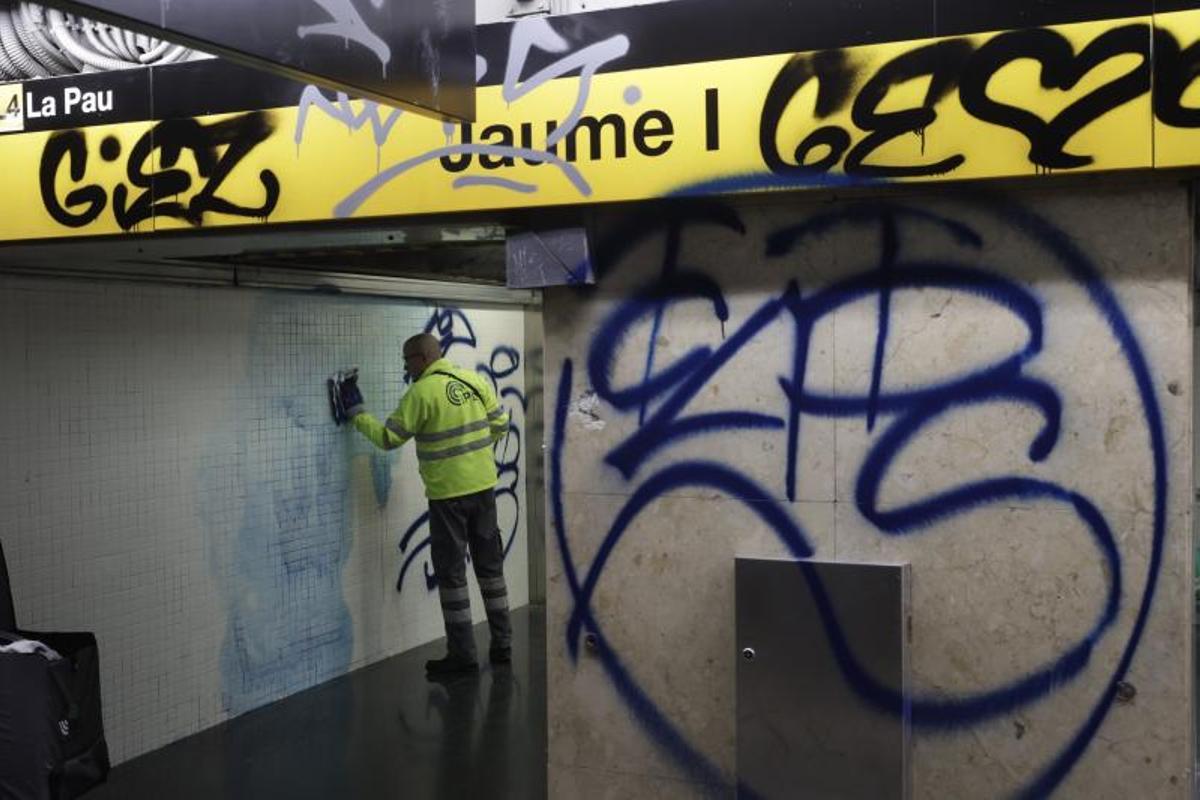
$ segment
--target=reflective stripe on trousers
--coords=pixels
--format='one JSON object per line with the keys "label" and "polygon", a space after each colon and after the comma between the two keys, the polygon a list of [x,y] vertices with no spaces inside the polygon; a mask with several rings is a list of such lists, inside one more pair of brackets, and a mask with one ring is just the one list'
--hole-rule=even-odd
{"label": "reflective stripe on trousers", "polygon": [[460,587],[453,587],[439,586],[439,593],[444,619],[446,623],[454,624],[471,623],[469,589],[464,585]]}
{"label": "reflective stripe on trousers", "polygon": [[494,490],[489,490],[456,498],[430,501],[431,553],[446,626],[449,654],[454,657],[476,660],[476,649],[470,622],[471,618],[465,559],[468,550],[480,586],[488,619],[492,649],[505,649],[511,646],[511,627],[503,569],[504,551],[497,523]]}

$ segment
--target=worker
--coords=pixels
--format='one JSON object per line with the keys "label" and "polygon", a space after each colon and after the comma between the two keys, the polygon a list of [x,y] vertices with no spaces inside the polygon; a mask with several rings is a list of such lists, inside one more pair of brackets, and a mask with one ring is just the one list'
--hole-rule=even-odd
{"label": "worker", "polygon": [[447,636],[447,656],[426,662],[426,672],[432,677],[478,670],[465,566],[468,549],[484,602],[490,633],[489,659],[497,666],[511,662],[511,627],[503,568],[504,550],[498,525],[494,488],[498,480],[492,445],[508,433],[509,415],[499,404],[489,381],[473,371],[461,369],[443,357],[438,339],[427,333],[409,338],[403,348],[405,374],[412,384],[386,423],[366,412],[356,382],[350,381],[344,388],[342,403],[352,426],[378,447],[390,451],[415,438],[419,469],[429,503],[431,554]]}

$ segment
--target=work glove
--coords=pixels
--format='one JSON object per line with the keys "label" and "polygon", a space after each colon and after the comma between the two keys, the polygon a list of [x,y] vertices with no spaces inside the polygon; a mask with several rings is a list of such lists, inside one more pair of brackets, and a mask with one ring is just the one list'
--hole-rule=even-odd
{"label": "work glove", "polygon": [[340,425],[352,419],[357,415],[365,412],[365,403],[361,391],[357,385],[358,373],[357,369],[352,369],[337,373],[328,383],[333,416],[336,424]]}

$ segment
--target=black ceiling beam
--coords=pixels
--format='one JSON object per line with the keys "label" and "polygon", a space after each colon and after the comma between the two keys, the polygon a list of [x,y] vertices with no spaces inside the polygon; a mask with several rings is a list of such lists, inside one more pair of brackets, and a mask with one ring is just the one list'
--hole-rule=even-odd
{"label": "black ceiling beam", "polygon": [[48,6],[177,43],[290,78],[445,119],[473,121],[475,114],[475,0],[40,0]]}

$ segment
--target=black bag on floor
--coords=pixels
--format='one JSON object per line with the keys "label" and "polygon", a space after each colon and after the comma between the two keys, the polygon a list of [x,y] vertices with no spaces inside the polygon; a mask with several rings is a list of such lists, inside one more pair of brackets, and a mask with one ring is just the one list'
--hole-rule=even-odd
{"label": "black bag on floor", "polygon": [[0,798],[7,800],[44,800],[51,797],[51,776],[63,761],[62,737],[58,727],[59,720],[65,717],[67,709],[51,671],[53,664],[36,655],[0,654]]}
{"label": "black bag on floor", "polygon": [[[98,653],[95,636],[89,633],[45,633],[12,631],[0,632],[0,645],[23,639],[41,642],[62,656],[54,661],[37,654],[0,653],[0,800],[70,800],[105,781],[110,768],[102,721]],[[0,612],[12,606],[2,548],[0,552]]]}

